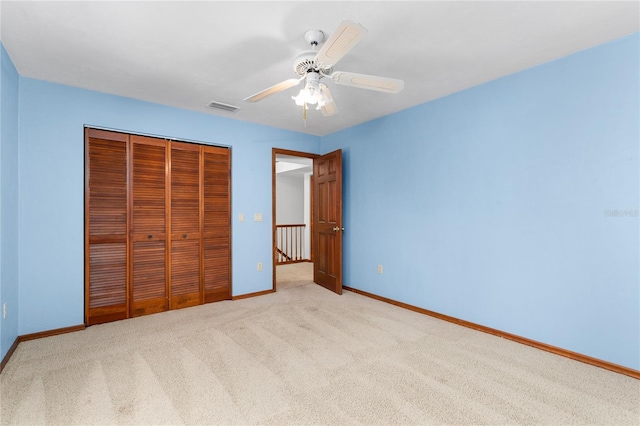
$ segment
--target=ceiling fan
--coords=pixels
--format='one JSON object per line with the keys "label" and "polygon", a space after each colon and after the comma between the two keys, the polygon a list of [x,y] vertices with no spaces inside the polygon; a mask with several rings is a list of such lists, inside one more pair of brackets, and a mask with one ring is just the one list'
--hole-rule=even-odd
{"label": "ceiling fan", "polygon": [[[289,79],[270,87],[244,99],[250,102],[257,102],[269,96],[298,85],[301,81],[305,79],[305,87],[299,92],[298,96],[292,96],[298,106],[303,106],[303,115],[306,121],[306,111],[309,105],[317,105],[316,109],[320,109],[324,116],[334,115],[338,111],[328,86],[320,82],[323,77],[329,79],[335,84],[391,93],[398,93],[404,88],[404,81],[397,79],[340,71],[333,71],[333,66],[353,48],[367,33],[366,29],[357,23],[344,20],[324,44],[319,51],[313,50],[304,51],[296,56],[293,65],[294,72],[301,77]],[[305,41],[314,49],[324,41],[324,33],[320,30],[307,30],[304,35]]]}

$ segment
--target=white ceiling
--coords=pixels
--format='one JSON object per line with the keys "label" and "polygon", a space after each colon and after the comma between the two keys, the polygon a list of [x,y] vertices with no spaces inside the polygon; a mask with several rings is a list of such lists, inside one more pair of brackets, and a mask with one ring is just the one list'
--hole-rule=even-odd
{"label": "white ceiling", "polygon": [[[25,76],[316,135],[325,135],[431,100],[639,31],[639,1],[546,2],[542,1],[412,1],[354,2],[315,1],[257,2],[233,1],[171,2],[167,1],[111,2],[4,1],[0,2],[1,25],[0,36],[19,73]],[[305,127],[301,110],[290,97],[300,88],[292,88],[255,103],[243,102],[244,98],[284,80],[296,77],[292,69],[293,59],[298,52],[309,49],[302,36],[307,29],[320,29],[329,35],[344,18],[360,23],[368,30],[368,35],[333,69],[404,79],[406,88],[397,95],[329,84],[339,110],[337,116],[325,117],[310,109]],[[205,107],[212,100],[242,107],[235,114]]]}
{"label": "white ceiling", "polygon": [[313,159],[304,157],[290,156],[292,155],[276,154],[276,173],[280,176],[302,176],[306,173],[313,173]]}

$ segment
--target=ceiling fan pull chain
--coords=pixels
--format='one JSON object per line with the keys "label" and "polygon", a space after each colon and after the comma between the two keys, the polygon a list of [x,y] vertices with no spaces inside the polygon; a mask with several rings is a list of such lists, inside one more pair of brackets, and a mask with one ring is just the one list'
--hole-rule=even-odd
{"label": "ceiling fan pull chain", "polygon": [[303,108],[303,116],[304,126],[306,127],[307,114],[306,112],[307,108],[306,107],[306,103],[303,103],[302,110]]}

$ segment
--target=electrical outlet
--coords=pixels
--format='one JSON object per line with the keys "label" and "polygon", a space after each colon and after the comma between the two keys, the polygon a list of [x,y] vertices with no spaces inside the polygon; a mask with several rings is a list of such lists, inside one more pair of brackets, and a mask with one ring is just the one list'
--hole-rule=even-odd
{"label": "electrical outlet", "polygon": [[254,221],[257,222],[261,222],[263,220],[262,217],[262,213],[254,213]]}
{"label": "electrical outlet", "polygon": [[383,266],[380,264],[378,264],[377,267],[377,273],[379,274],[383,274]]}
{"label": "electrical outlet", "polygon": [[258,271],[262,271],[263,269],[263,264],[264,263],[260,262],[257,265],[257,269]]}
{"label": "electrical outlet", "polygon": [[7,303],[4,303],[3,306],[3,319],[6,319],[7,313]]}

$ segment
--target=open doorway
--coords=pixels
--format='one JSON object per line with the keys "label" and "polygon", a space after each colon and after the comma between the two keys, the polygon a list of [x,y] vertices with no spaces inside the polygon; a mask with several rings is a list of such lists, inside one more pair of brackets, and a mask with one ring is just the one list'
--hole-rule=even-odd
{"label": "open doorway", "polygon": [[313,207],[313,159],[319,155],[307,153],[274,148],[272,152],[273,242],[273,290],[280,290],[313,283],[313,246],[312,241],[313,231],[312,227]]}

